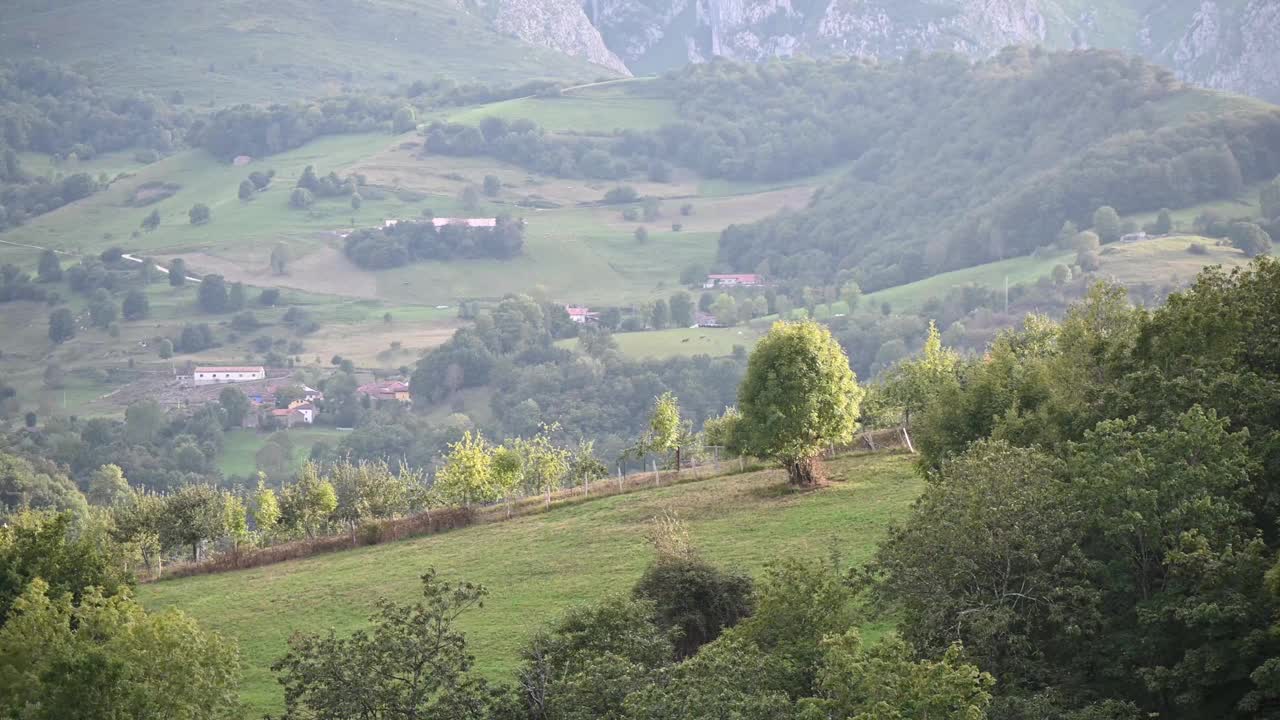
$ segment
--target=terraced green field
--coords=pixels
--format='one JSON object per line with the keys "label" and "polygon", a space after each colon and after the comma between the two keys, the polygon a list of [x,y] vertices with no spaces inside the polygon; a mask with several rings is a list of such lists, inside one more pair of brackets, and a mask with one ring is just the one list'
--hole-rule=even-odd
{"label": "terraced green field", "polygon": [[607,133],[620,129],[652,130],[677,120],[675,104],[649,88],[650,79],[637,78],[572,89],[559,96],[522,98],[492,104],[450,114],[448,120],[472,125],[488,115],[509,120],[527,119],[552,132]]}

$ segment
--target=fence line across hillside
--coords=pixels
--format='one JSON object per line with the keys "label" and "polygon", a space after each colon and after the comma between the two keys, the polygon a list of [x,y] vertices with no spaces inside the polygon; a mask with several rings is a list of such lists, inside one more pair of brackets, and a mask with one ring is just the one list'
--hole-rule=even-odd
{"label": "fence line across hillside", "polygon": [[[264,566],[352,548],[438,534],[475,525],[505,521],[597,499],[701,481],[771,467],[756,459],[735,457],[694,464],[680,469],[651,469],[609,477],[543,494],[476,506],[431,509],[406,517],[366,522],[354,531],[301,539],[261,548],[233,549],[201,562],[183,562],[170,565],[159,575],[139,578],[144,583],[195,575],[219,573]],[[827,459],[852,452],[881,452],[911,449],[910,439],[903,428],[862,432],[852,443],[831,446],[823,454]]]}

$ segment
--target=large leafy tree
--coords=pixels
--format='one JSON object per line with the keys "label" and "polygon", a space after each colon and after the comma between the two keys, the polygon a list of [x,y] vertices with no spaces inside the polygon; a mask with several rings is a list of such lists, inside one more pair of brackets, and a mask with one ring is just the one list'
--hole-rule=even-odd
{"label": "large leafy tree", "polygon": [[879,590],[902,611],[901,633],[922,653],[935,653],[955,641],[964,642],[967,654],[1001,679],[999,705],[1009,711],[1031,697],[1058,697],[1077,707],[1112,698],[1168,716],[1234,717],[1251,686],[1251,677],[1277,649],[1266,634],[1273,602],[1261,583],[1272,558],[1253,520],[1264,494],[1250,476],[1258,470],[1249,450],[1249,433],[1229,433],[1228,422],[1210,411],[1195,408],[1162,419],[1160,427],[1143,427],[1134,420],[1104,420],[1077,441],[1063,441],[1052,456],[998,442],[981,442],[946,463],[903,528],[894,531],[877,556]]}
{"label": "large leafy tree", "polygon": [[207,274],[201,280],[198,295],[198,305],[204,312],[215,313],[225,312],[228,308],[228,293],[226,284],[223,276],[215,274]]}
{"label": "large leafy tree", "polygon": [[473,659],[468,651],[465,636],[455,626],[460,615],[482,605],[485,589],[468,583],[451,584],[438,579],[432,570],[423,576],[423,599],[404,606],[385,599],[378,601],[378,610],[371,618],[374,627],[341,637],[331,630],[326,634],[295,634],[289,641],[289,652],[272,666],[285,690],[286,720],[418,720],[428,718],[451,718],[459,720],[488,720],[495,699],[484,680],[472,673]]}
{"label": "large leafy tree", "polygon": [[1232,246],[1238,248],[1247,256],[1251,258],[1270,252],[1272,245],[1272,239],[1269,234],[1255,223],[1247,222],[1235,222],[1230,226],[1229,236]]}
{"label": "large leafy tree", "polygon": [[336,493],[337,505],[333,513],[334,519],[347,524],[354,544],[356,529],[362,521],[371,518],[387,518],[403,513],[408,509],[411,495],[416,489],[410,482],[415,476],[407,469],[395,473],[384,461],[353,463],[345,460],[332,466],[329,474]]}
{"label": "large leafy tree", "polygon": [[1040,452],[1015,448],[1001,442],[982,441],[962,455],[944,464],[937,482],[929,484],[905,524],[892,530],[868,570],[880,580],[877,591],[903,614],[899,632],[920,652],[932,655],[944,652],[953,642],[964,641],[967,654],[981,667],[1015,687],[1051,682],[1053,673],[1045,668],[1044,657],[1055,648],[1049,637],[1063,629],[1056,619],[1059,610],[1069,604],[1070,561],[1080,534],[1080,520],[1069,510],[1063,488],[1056,482],[1056,461]]}
{"label": "large leafy tree", "polygon": [[467,506],[474,502],[483,502],[498,499],[499,495],[494,485],[493,452],[482,434],[467,431],[461,440],[451,445],[443,466],[437,474],[435,486],[442,496],[454,502]]}
{"label": "large leafy tree", "polygon": [[308,462],[303,467],[296,482],[284,488],[280,501],[280,522],[287,527],[300,528],[306,532],[308,536],[313,536],[328,523],[338,504],[336,492],[331,482],[321,476],[318,468],[314,463]]}
{"label": "large leafy tree", "polygon": [[641,446],[644,451],[666,454],[674,453],[675,469],[681,469],[681,453],[683,446],[688,443],[691,433],[688,423],[682,420],[678,399],[669,390],[656,399],[649,423],[648,431],[642,440]]}
{"label": "large leafy tree", "polygon": [[670,638],[652,622],[654,608],[651,603],[614,596],[596,604],[572,608],[548,627],[535,634],[522,653],[524,662],[518,676],[519,692],[532,719],[590,720],[621,717],[621,709],[626,697],[655,682],[655,672],[674,660]]}
{"label": "large leafy tree", "polygon": [[536,435],[532,439],[518,441],[516,447],[521,459],[521,475],[526,492],[543,494],[549,506],[552,491],[560,488],[569,471],[571,453],[568,449],[557,446],[551,441],[551,434],[557,430],[558,426],[542,425]]}
{"label": "large leafy tree", "polygon": [[71,512],[82,517],[87,514],[87,506],[85,498],[73,481],[47,464],[38,466],[22,457],[0,451],[0,519],[10,512],[22,509],[42,509]]}
{"label": "large leafy tree", "polygon": [[239,427],[252,410],[249,400],[239,388],[227,386],[219,394],[219,403],[225,412],[226,418],[226,425],[227,429]]}
{"label": "large leafy tree", "polygon": [[259,474],[258,484],[254,494],[251,511],[256,532],[268,537],[274,530],[281,517],[281,510],[274,490],[265,486],[264,476]]}
{"label": "large leafy tree", "polygon": [[1081,674],[1102,671],[1090,684],[1097,690],[1113,686],[1117,693],[1166,716],[1203,712],[1220,717],[1230,712],[1238,695],[1222,690],[1244,684],[1259,661],[1258,653],[1280,648],[1251,635],[1268,622],[1272,606],[1261,585],[1271,557],[1252,523],[1251,507],[1256,496],[1248,478],[1252,465],[1247,449],[1247,433],[1229,433],[1226,420],[1196,406],[1161,428],[1139,427],[1133,420],[1103,422],[1071,450],[1068,460],[1073,475],[1067,489],[1084,523],[1079,546],[1090,564],[1080,591],[1096,592],[1097,606],[1074,616],[1074,627],[1084,630],[1084,641],[1069,658]]}
{"label": "large leafy tree", "polygon": [[687,543],[658,542],[656,556],[634,587],[633,596],[653,603],[655,620],[660,627],[673,633],[677,655],[690,658],[701,647],[714,640],[725,630],[732,627],[751,613],[753,606],[753,583],[749,576],[724,571],[706,560]]}
{"label": "large leafy tree", "polygon": [[927,404],[944,392],[947,386],[956,383],[959,364],[959,357],[955,352],[942,346],[941,336],[935,324],[930,321],[929,332],[919,357],[902,362],[887,373],[883,391],[888,399],[902,409],[903,424],[910,427],[912,415],[925,408]]}
{"label": "large leafy tree", "polygon": [[1102,206],[1097,209],[1093,216],[1093,228],[1100,238],[1102,243],[1113,243],[1120,239],[1122,232],[1122,226],[1120,218],[1116,210],[1110,206]]}
{"label": "large leafy tree", "polygon": [[187,279],[187,270],[185,265],[185,261],[181,258],[175,258],[170,263],[168,270],[168,274],[169,284],[174,287],[183,287]]}
{"label": "large leafy tree", "polygon": [[750,357],[746,376],[739,390],[738,406],[743,416],[737,430],[745,451],[761,457],[776,459],[785,466],[791,484],[808,485],[816,483],[815,458],[829,444],[847,442],[856,430],[860,401],[865,393],[858,385],[844,352],[825,327],[813,322],[777,323],[759,343]]}
{"label": "large leafy tree", "polygon": [[855,718],[869,720],[906,720],[916,718],[935,720],[980,720],[991,702],[995,678],[967,660],[960,645],[950,646],[938,660],[918,660],[905,642],[896,638],[887,638],[870,647],[864,646],[856,629],[826,641],[822,669],[819,675],[820,696],[811,702],[810,707],[823,710],[822,717]]}
{"label": "large leafy tree", "polygon": [[190,485],[181,489],[166,499],[160,538],[166,547],[191,547],[193,561],[200,561],[200,548],[207,541],[215,540],[223,536],[227,529],[223,495],[210,485]]}
{"label": "large leafy tree", "polygon": [[[147,296],[142,290],[134,289],[128,292],[125,296],[122,305],[122,315],[127,320],[134,320],[145,319],[149,314],[150,310]],[[151,263],[147,262],[142,267],[149,267]]]}
{"label": "large leafy tree", "polygon": [[233,720],[244,716],[238,700],[240,670],[235,645],[205,630],[177,610],[151,615],[125,594],[112,596],[92,587],[76,603],[71,595],[54,590],[42,579],[33,580],[15,603],[10,618],[0,630],[0,716],[36,720],[173,720]]}
{"label": "large leafy tree", "polygon": [[90,477],[87,497],[88,501],[95,505],[108,507],[128,499],[132,491],[120,467],[114,464],[104,464],[94,471]]}
{"label": "large leafy tree", "polygon": [[[755,645],[737,638],[727,638],[706,646],[690,659],[664,669],[654,680],[627,696],[624,705],[627,718],[644,718],[648,720],[684,720],[688,718],[733,718],[737,720],[788,720],[797,717],[793,700],[778,683],[778,662]],[[809,717],[816,719],[837,716],[818,712]]]}
{"label": "large leafy tree", "polygon": [[76,330],[76,323],[69,309],[65,308],[60,308],[53,311],[49,317],[48,336],[52,342],[60,344],[74,337]]}
{"label": "large leafy tree", "polygon": [[89,586],[101,587],[108,594],[117,593],[132,583],[132,578],[124,568],[119,548],[99,535],[76,527],[70,514],[23,512],[7,518],[5,524],[0,526],[0,625],[4,622],[18,596],[25,591],[33,580],[40,578],[57,595],[69,593],[78,600]]}
{"label": "large leafy tree", "polygon": [[45,249],[41,254],[38,263],[37,276],[40,283],[59,282],[63,276],[63,272],[58,255],[53,250]]}
{"label": "large leafy tree", "polygon": [[725,631],[713,645],[728,641],[745,641],[770,657],[770,664],[773,668],[769,685],[793,698],[809,697],[816,694],[823,653],[822,643],[827,638],[843,634],[853,627],[859,618],[854,592],[840,572],[829,563],[789,558],[770,565],[758,579],[752,614],[734,627]]}
{"label": "large leafy tree", "polygon": [[89,299],[88,308],[91,322],[95,327],[106,328],[118,318],[119,309],[111,295],[105,288],[98,288]]}

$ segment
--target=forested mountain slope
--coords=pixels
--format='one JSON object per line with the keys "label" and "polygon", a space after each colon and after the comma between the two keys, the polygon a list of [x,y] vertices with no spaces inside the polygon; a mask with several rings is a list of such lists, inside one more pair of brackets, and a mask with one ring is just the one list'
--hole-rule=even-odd
{"label": "forested mountain slope", "polygon": [[[184,93],[188,101],[209,101],[216,105],[313,97],[351,89],[368,92],[439,77],[498,84],[543,78],[572,81],[626,73],[576,6],[562,7],[549,0],[537,15],[525,15],[538,32],[509,21],[507,14],[477,8],[470,10],[447,0],[370,1],[340,0],[250,2],[246,0],[147,2],[140,0],[17,0],[5,4],[0,30],[0,56],[12,59],[35,56],[66,64],[86,63],[110,90],[141,90],[154,94]],[[529,47],[529,39],[549,49]]]}
{"label": "forested mountain slope", "polygon": [[796,54],[823,55],[831,54],[890,59],[915,51],[955,51],[980,59],[1010,45],[1040,45],[1057,49],[1092,47],[1123,49],[1174,69],[1182,78],[1211,87],[1280,100],[1280,52],[1273,40],[1280,32],[1280,5],[1270,0],[597,0],[587,4],[608,46],[635,70],[655,70],[718,56],[752,60]]}
{"label": "forested mountain slope", "polygon": [[[805,210],[726,230],[720,241],[721,259],[736,269],[825,283],[845,275],[871,291],[953,269],[1028,253],[1053,241],[1066,220],[1087,228],[1097,207],[1110,204],[1123,214],[1181,207],[1238,194],[1246,184],[1273,178],[1280,170],[1280,108],[1182,85],[1165,70],[1108,51],[1051,53],[1011,48],[993,60],[974,65],[952,54],[875,66],[854,61],[823,64],[793,63],[759,66],[716,63],[687,71],[678,81],[689,123],[699,123],[679,154],[704,172],[754,180],[788,177],[851,161],[851,171],[816,196]],[[761,119],[753,124],[735,121],[748,112]]]}

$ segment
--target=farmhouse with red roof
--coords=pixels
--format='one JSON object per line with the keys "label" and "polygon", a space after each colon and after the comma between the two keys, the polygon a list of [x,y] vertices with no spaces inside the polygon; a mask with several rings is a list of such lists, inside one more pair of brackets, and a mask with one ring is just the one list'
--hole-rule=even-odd
{"label": "farmhouse with red roof", "polygon": [[595,322],[599,320],[600,313],[590,311],[589,307],[573,305],[566,305],[565,309],[571,320],[576,323],[583,324],[590,322]]}
{"label": "farmhouse with red roof", "polygon": [[703,286],[705,288],[728,287],[749,287],[762,286],[766,284],[762,275],[754,274],[712,274],[707,276]]}
{"label": "farmhouse with red roof", "polygon": [[362,385],[357,388],[358,393],[367,396],[376,401],[387,401],[410,402],[411,400],[408,383],[398,380],[388,380]]}

